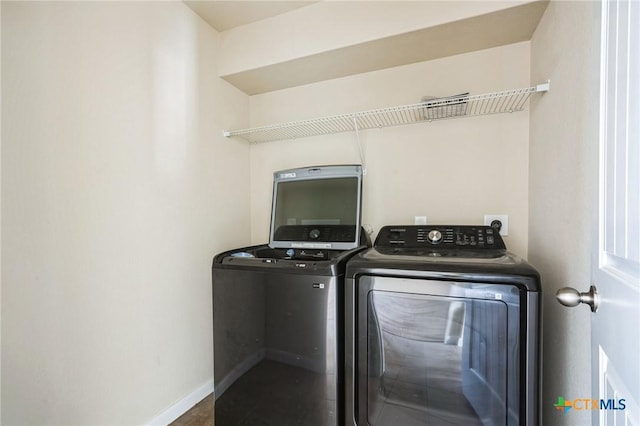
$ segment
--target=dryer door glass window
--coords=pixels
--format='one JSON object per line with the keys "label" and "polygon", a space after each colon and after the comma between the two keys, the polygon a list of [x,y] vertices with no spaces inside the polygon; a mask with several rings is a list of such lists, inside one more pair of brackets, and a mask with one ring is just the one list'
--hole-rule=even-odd
{"label": "dryer door glass window", "polygon": [[[463,297],[466,290],[453,284],[439,283],[440,289],[432,294],[415,294],[408,288],[403,293],[400,286],[396,286],[397,291],[372,290],[367,293],[366,338],[366,373],[366,416],[370,425],[382,426],[465,425],[507,425],[508,321],[508,306],[504,301],[476,299]],[[400,285],[408,280],[397,280]]]}

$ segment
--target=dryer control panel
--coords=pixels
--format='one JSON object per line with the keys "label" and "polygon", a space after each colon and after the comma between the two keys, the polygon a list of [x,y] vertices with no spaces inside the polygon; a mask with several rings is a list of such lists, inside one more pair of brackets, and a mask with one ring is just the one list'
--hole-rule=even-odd
{"label": "dryer control panel", "polygon": [[432,250],[441,249],[445,250],[458,249],[474,249],[505,250],[506,247],[502,238],[497,230],[489,226],[449,225],[400,225],[398,226],[384,226],[380,231],[373,246],[378,247],[428,248]]}

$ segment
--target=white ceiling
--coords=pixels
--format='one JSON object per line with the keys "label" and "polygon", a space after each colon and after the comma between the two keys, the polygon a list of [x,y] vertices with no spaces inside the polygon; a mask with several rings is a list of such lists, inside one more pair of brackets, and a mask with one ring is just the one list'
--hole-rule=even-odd
{"label": "white ceiling", "polygon": [[315,1],[245,1],[241,0],[229,1],[207,0],[183,0],[186,4],[215,29],[220,32],[281,14],[315,3]]}

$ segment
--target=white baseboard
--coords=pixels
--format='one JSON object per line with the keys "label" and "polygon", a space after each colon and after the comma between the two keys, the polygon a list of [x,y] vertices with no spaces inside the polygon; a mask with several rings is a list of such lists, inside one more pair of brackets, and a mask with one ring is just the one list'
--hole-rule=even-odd
{"label": "white baseboard", "polygon": [[213,379],[212,379],[199,387],[179,401],[161,413],[153,419],[146,423],[147,426],[165,426],[169,424],[185,413],[203,399],[214,391]]}

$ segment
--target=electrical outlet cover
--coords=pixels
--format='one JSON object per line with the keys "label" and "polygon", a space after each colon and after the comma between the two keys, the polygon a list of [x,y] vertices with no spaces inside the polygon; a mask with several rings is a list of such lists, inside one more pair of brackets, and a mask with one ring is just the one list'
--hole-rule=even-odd
{"label": "electrical outlet cover", "polygon": [[502,224],[500,232],[500,236],[507,236],[509,228],[508,227],[508,215],[500,214],[484,214],[484,225],[489,226],[495,220],[499,220]]}
{"label": "electrical outlet cover", "polygon": [[427,223],[427,217],[425,216],[414,216],[414,224],[417,225],[426,225]]}

